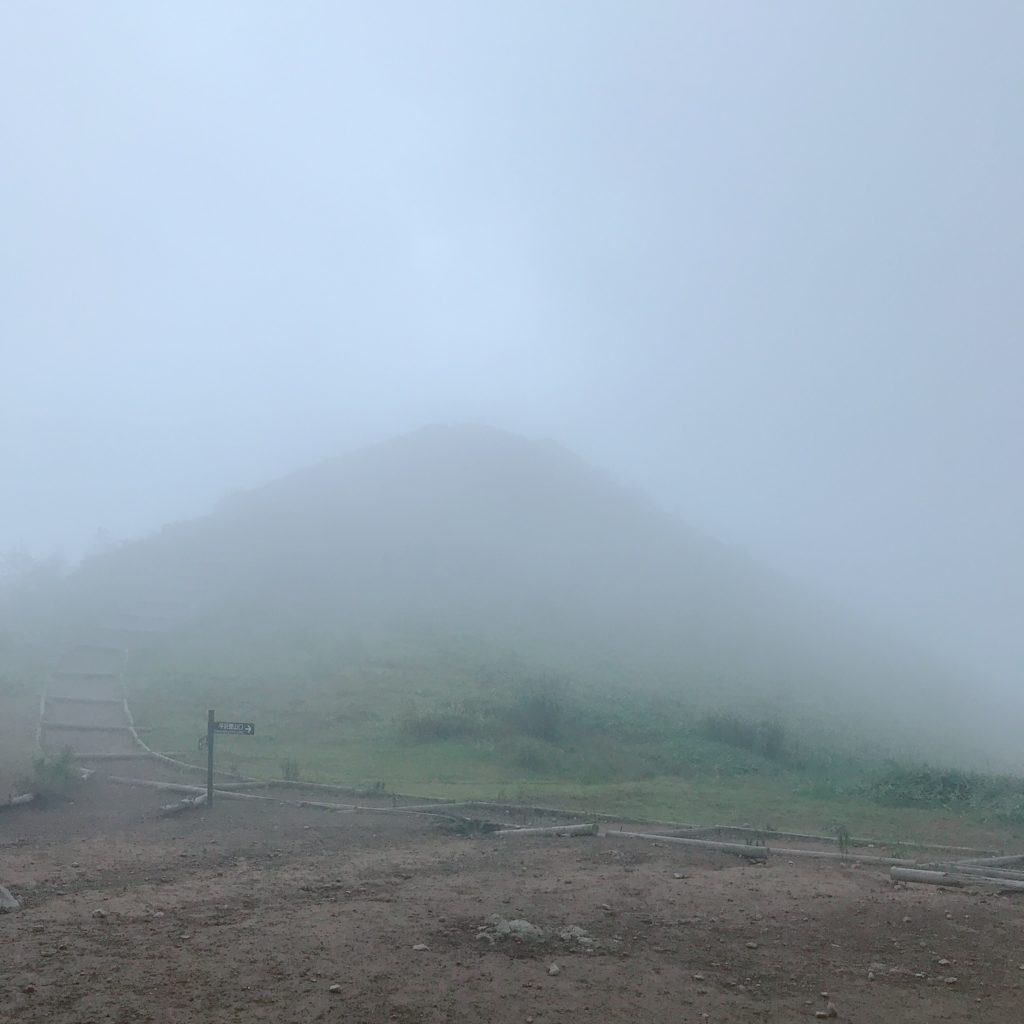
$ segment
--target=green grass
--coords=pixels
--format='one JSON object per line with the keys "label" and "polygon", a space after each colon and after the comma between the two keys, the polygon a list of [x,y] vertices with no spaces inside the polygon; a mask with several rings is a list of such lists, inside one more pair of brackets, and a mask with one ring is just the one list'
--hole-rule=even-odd
{"label": "green grass", "polygon": [[663,694],[624,694],[529,679],[519,684],[470,674],[445,678],[423,666],[396,660],[388,666],[372,665],[334,677],[284,687],[275,682],[192,676],[137,664],[131,696],[138,722],[154,726],[151,742],[156,749],[183,751],[200,763],[197,741],[205,732],[206,708],[215,708],[219,718],[255,721],[256,737],[218,736],[217,765],[257,777],[281,777],[284,762],[303,779],[369,786],[383,782],[389,790],[427,797],[517,801],[699,824],[734,824],[835,834],[838,827],[885,843],[958,842],[1001,848],[1024,836],[1024,827],[982,801],[901,806],[880,798],[876,786],[885,765],[851,747],[841,754],[829,735],[817,747],[802,741],[790,726],[775,721],[767,732],[756,719],[747,731],[738,719],[709,728],[707,715]]}
{"label": "green grass", "polygon": [[0,802],[15,794],[19,787],[19,781],[30,769],[33,757],[36,753],[35,739],[39,708],[39,696],[42,685],[41,677],[33,670],[20,670],[14,671],[0,671]]}

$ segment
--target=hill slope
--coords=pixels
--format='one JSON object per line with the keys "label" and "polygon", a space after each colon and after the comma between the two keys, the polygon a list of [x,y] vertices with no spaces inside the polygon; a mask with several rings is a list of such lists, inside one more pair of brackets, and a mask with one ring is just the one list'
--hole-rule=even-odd
{"label": "hill slope", "polygon": [[[173,635],[148,642],[188,667],[228,675],[257,674],[289,684],[338,677],[357,665],[417,664],[454,677],[498,672],[520,677],[554,674],[586,683],[679,692],[706,706],[742,707],[752,714],[827,714],[835,721],[901,733],[900,708],[910,708],[923,692],[940,722],[944,709],[936,693],[936,671],[922,659],[807,592],[659,511],[648,499],[614,484],[563,448],[485,428],[437,426],[334,459],[224,500],[213,513],[93,559],[72,578],[68,603],[83,624],[123,619],[124,608],[136,609],[134,623],[173,625]],[[186,622],[161,617],[185,592],[195,608]],[[906,733],[921,733],[921,715]]]}

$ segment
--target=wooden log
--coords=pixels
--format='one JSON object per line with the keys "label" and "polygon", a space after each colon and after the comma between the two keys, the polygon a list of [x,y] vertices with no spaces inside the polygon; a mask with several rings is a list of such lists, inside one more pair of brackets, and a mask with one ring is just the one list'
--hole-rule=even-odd
{"label": "wooden log", "polygon": [[1024,871],[994,867],[978,866],[953,862],[951,863],[934,863],[921,866],[929,870],[942,871],[957,874],[974,875],[1024,881]]}
{"label": "wooden log", "polygon": [[[126,732],[132,732],[128,724],[112,724],[108,725],[98,724],[86,724],[64,721],[43,721],[43,728],[47,730],[60,731],[103,732],[107,733]],[[144,727],[136,728],[136,732],[144,732],[152,730]]]}
{"label": "wooden log", "polygon": [[839,861],[847,863],[859,863],[892,866],[914,867],[919,863],[911,859],[842,852],[779,848],[768,848],[771,855],[792,859],[797,858],[831,860]]}
{"label": "wooden log", "polygon": [[598,826],[596,822],[591,824],[519,828],[501,829],[488,834],[495,836],[528,835],[571,836],[598,835]]}
{"label": "wooden log", "polygon": [[140,760],[151,759],[153,755],[145,751],[129,751],[125,752],[97,752],[93,753],[85,752],[74,752],[72,756],[77,760],[86,761]]}
{"label": "wooden log", "polygon": [[1009,855],[979,858],[966,858],[961,863],[981,866],[1007,866],[1017,864],[1024,864],[1024,854],[1018,854],[1014,855]]}
{"label": "wooden log", "polygon": [[[794,833],[768,829],[761,830],[745,826],[715,825],[717,826],[705,826],[668,833],[689,838],[702,838],[711,836],[728,834],[745,835],[766,839],[786,839],[804,842],[818,842],[836,845],[840,842],[837,836]],[[964,847],[912,842],[902,844],[915,849],[955,853],[976,854],[980,857],[987,855],[989,851]],[[865,847],[884,847],[890,844],[868,838],[854,837],[849,840],[850,846]]]}
{"label": "wooden log", "polygon": [[55,696],[51,695],[47,697],[47,703],[52,704],[101,705],[119,705],[123,702],[121,698],[101,698],[85,697]]}
{"label": "wooden log", "polygon": [[756,860],[765,860],[770,856],[777,856],[792,859],[798,858],[832,860],[848,863],[863,863],[890,866],[914,866],[917,862],[907,859],[845,853],[839,852],[765,847],[671,836],[648,833],[641,834],[622,832],[606,833],[613,836],[618,835],[677,843],[710,849],[715,849]]}
{"label": "wooden log", "polygon": [[942,871],[893,867],[891,873],[892,880],[961,888],[966,887],[978,887],[998,889],[1004,891],[1024,891],[1024,881],[976,875],[960,874]]}
{"label": "wooden log", "polygon": [[621,831],[606,834],[616,837],[643,839],[681,845],[711,851],[723,852],[747,858],[753,860],[767,860],[769,851],[766,847],[749,846],[744,844],[740,844],[645,833],[637,833]]}

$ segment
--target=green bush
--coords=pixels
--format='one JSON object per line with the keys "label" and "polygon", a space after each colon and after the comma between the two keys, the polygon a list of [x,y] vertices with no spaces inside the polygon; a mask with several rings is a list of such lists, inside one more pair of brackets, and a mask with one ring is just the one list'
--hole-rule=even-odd
{"label": "green bush", "polygon": [[556,741],[562,736],[566,713],[566,708],[562,698],[549,690],[536,687],[523,691],[507,710],[504,716],[510,730],[516,733],[550,743]]}
{"label": "green bush", "polygon": [[50,757],[40,755],[33,759],[33,771],[31,777],[22,781],[20,785],[23,791],[34,793],[43,800],[64,799],[81,780],[74,762],[74,753],[70,747],[65,747],[58,755]]}
{"label": "green bush", "polygon": [[481,734],[486,724],[485,718],[478,712],[464,705],[448,704],[435,710],[408,714],[401,722],[401,731],[406,737],[421,742],[425,742],[472,738]]}
{"label": "green bush", "polygon": [[865,787],[864,794],[876,802],[890,806],[962,809],[972,808],[991,809],[1001,816],[1013,820],[1014,808],[1024,805],[1024,780],[1014,777],[936,768],[928,765],[906,765],[890,760],[881,771]]}
{"label": "green bush", "polygon": [[784,762],[792,759],[791,746],[785,725],[776,720],[748,720],[732,712],[719,712],[706,715],[701,724],[701,730],[706,738],[757,754],[769,760]]}

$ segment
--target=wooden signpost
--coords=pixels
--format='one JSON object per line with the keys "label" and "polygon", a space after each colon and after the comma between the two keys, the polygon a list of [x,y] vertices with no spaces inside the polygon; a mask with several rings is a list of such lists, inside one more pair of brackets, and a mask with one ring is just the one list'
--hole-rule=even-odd
{"label": "wooden signpost", "polygon": [[212,806],[213,800],[214,778],[214,739],[217,733],[253,736],[255,732],[255,724],[250,722],[238,722],[216,721],[214,710],[209,710],[207,724],[207,806]]}

